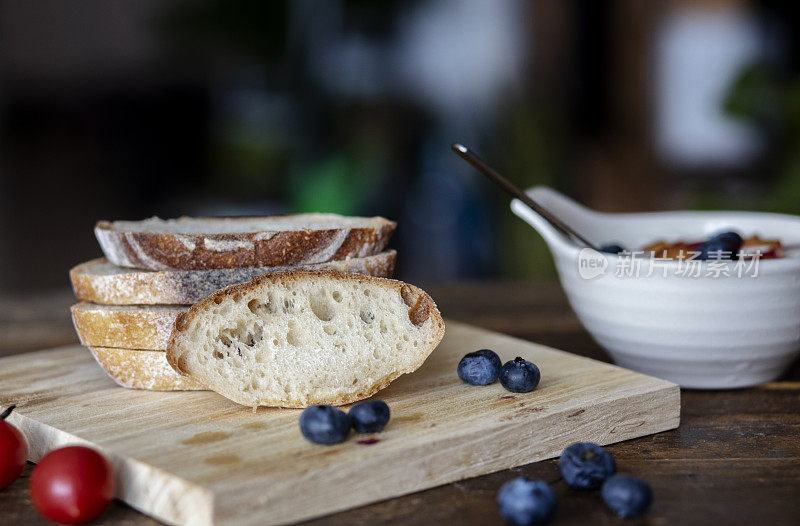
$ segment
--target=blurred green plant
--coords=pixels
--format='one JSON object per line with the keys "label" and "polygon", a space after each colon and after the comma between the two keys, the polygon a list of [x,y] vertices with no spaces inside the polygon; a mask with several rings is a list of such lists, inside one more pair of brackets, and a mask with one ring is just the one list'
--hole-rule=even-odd
{"label": "blurred green plant", "polygon": [[[353,214],[363,212],[368,199],[387,176],[387,167],[360,137],[374,120],[369,107],[347,107],[348,111],[337,111],[308,75],[300,53],[289,32],[290,16],[300,16],[286,0],[202,0],[198,2],[180,2],[166,7],[156,24],[161,34],[178,48],[204,58],[223,57],[222,68],[230,62],[231,71],[218,82],[216,96],[231,102],[244,96],[245,114],[238,114],[223,106],[221,118],[211,126],[209,152],[210,173],[206,180],[207,191],[218,197],[245,200],[256,198],[282,201],[291,212],[320,211]],[[359,31],[373,30],[388,18],[385,12],[401,8],[401,0],[346,0],[347,21],[357,20]],[[291,114],[293,130],[281,125],[280,116],[259,114],[265,101],[286,102],[296,109]],[[310,103],[315,104],[314,119],[303,118],[303,110]],[[246,114],[247,95],[259,100],[249,101],[256,116]],[[238,77],[237,66],[244,66],[244,79]],[[338,129],[333,140],[327,130]]]}
{"label": "blurred green plant", "polygon": [[349,215],[357,215],[363,212],[370,196],[377,190],[383,178],[383,171],[375,159],[371,159],[368,152],[356,150],[351,153],[339,152],[294,174],[290,179],[289,198],[292,210],[299,213],[310,212],[325,212]]}
{"label": "blurred green plant", "polygon": [[800,78],[791,78],[785,77],[759,64],[744,67],[733,81],[723,102],[723,110],[730,116],[758,127],[770,136],[773,140],[777,162],[775,166],[776,178],[769,185],[768,195],[763,207],[771,211],[785,213],[800,214]]}

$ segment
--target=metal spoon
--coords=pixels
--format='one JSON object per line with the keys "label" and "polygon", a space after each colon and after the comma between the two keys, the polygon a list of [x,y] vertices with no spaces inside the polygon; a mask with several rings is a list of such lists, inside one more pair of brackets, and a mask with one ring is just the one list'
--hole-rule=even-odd
{"label": "metal spoon", "polygon": [[567,236],[585,246],[600,251],[597,247],[546,209],[534,201],[525,193],[487,164],[479,157],[459,143],[455,143],[451,147],[453,151],[511,196],[518,199],[549,222],[555,228]]}

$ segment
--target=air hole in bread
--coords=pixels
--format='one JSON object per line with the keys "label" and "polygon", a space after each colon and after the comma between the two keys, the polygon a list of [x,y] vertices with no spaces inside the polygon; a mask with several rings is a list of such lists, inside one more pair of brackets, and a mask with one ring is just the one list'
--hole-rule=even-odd
{"label": "air hole in bread", "polygon": [[330,301],[325,291],[323,290],[319,290],[312,295],[309,300],[310,306],[312,311],[317,318],[322,321],[331,321],[335,315],[335,306]]}
{"label": "air hole in bread", "polygon": [[294,301],[290,298],[284,298],[283,303],[283,311],[286,313],[290,314],[294,313],[294,306],[295,308]]}
{"label": "air hole in bread", "polygon": [[224,357],[224,356],[219,350],[215,350],[213,354],[214,358],[219,359],[225,358]]}
{"label": "air hole in bread", "polygon": [[245,342],[247,346],[252,347],[254,346],[263,339],[263,326],[259,323],[255,323],[252,328],[252,329],[247,332],[247,338]]}
{"label": "air hole in bread", "polygon": [[375,318],[375,314],[371,311],[367,309],[362,309],[360,315],[362,321],[367,324],[371,323]]}
{"label": "air hole in bread", "polygon": [[261,341],[263,333],[263,325],[260,323],[254,323],[243,320],[238,323],[236,327],[229,327],[220,331],[218,338],[221,343],[229,347],[234,347],[238,344],[251,348]]}
{"label": "air hole in bread", "polygon": [[341,302],[343,298],[341,292],[337,290],[332,291],[332,295],[333,299],[337,302]]}
{"label": "air hole in bread", "polygon": [[254,314],[258,316],[262,316],[268,314],[270,309],[268,305],[258,299],[253,299],[247,303],[248,309]]}
{"label": "air hole in bread", "polygon": [[388,332],[388,330],[387,326],[384,321],[381,321],[380,326],[380,331],[383,335],[384,334]]}
{"label": "air hole in bread", "polygon": [[336,334],[336,328],[330,325],[324,325],[323,329],[325,333],[332,336]]}

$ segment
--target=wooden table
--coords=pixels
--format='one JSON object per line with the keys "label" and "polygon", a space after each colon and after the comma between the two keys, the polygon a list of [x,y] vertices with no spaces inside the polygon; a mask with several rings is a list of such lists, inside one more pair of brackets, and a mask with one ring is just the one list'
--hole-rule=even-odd
{"label": "wooden table", "polygon": [[[555,459],[452,484],[311,521],[312,525],[391,524],[501,524],[494,500],[498,487],[509,478],[524,475],[554,482],[560,505],[553,524],[799,524],[800,516],[800,364],[796,364],[782,380],[746,390],[718,391],[682,391],[682,425],[676,430],[609,446],[617,461],[619,471],[642,477],[651,484],[656,498],[646,518],[623,521],[614,517],[605,509],[597,492],[570,491],[560,479]],[[448,317],[601,360],[609,360],[602,350],[594,343],[572,313],[558,284],[501,284],[471,283],[427,288]],[[0,356],[76,342],[67,311],[73,300],[67,290],[19,298],[0,298]],[[28,466],[19,480],[0,493],[0,523],[21,525],[46,523],[31,506],[27,485],[32,465]],[[158,523],[116,501],[96,524],[142,525]]]}

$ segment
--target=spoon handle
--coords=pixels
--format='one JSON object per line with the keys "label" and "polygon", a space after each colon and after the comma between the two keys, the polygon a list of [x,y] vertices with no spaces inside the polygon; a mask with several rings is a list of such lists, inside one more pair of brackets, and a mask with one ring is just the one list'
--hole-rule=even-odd
{"label": "spoon handle", "polygon": [[584,245],[595,250],[599,250],[593,244],[532,199],[525,193],[488,165],[479,157],[462,145],[458,143],[452,145],[453,151],[511,196],[517,198],[549,222],[558,230],[567,236],[572,238],[578,241]]}

